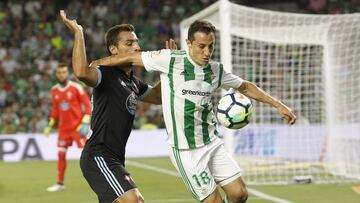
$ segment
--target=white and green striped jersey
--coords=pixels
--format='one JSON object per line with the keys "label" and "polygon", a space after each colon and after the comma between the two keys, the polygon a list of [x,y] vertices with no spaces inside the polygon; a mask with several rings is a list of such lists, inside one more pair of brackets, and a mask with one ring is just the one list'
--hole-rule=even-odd
{"label": "white and green striped jersey", "polygon": [[213,110],[211,99],[217,88],[238,88],[241,84],[243,80],[237,76],[224,71],[222,64],[215,62],[211,62],[204,66],[200,66],[193,62],[185,50],[171,50],[165,49],[160,51],[142,52],[141,56],[144,66],[147,71],[156,71],[160,72],[162,99],[162,106],[164,119],[168,135],[168,143],[177,149],[194,149],[209,144],[217,137],[218,133],[216,119]]}

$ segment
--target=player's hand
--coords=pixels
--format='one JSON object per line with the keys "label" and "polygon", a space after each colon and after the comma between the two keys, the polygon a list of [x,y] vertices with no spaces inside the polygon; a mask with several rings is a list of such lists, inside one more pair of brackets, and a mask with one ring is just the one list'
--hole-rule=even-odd
{"label": "player's hand", "polygon": [[[109,61],[108,57],[100,59],[99,59],[92,61],[89,65],[89,67],[95,68],[101,65],[106,66],[108,66],[108,62],[106,61]],[[109,57],[111,57],[110,55]]]}
{"label": "player's hand", "polygon": [[283,104],[284,103],[279,102],[279,103],[276,107],[278,112],[281,116],[282,118],[286,120],[287,123],[291,125],[295,123],[296,119],[296,116],[295,115],[290,108]]}
{"label": "player's hand", "polygon": [[76,129],[80,136],[83,137],[87,135],[89,133],[90,129],[90,115],[84,115],[80,124],[77,128],[78,129]]}
{"label": "player's hand", "polygon": [[170,39],[165,41],[165,45],[166,49],[175,50],[179,49],[178,48],[176,43],[175,40],[174,40],[170,38]]}
{"label": "player's hand", "polygon": [[60,16],[65,25],[74,33],[80,33],[78,32],[82,33],[83,29],[82,26],[77,23],[76,20],[71,20],[66,17],[66,14],[64,10],[60,10]]}
{"label": "player's hand", "polygon": [[48,125],[44,130],[44,132],[43,132],[46,137],[48,137],[50,133],[51,132],[53,127],[55,123],[55,119],[51,118],[50,117]]}
{"label": "player's hand", "polygon": [[101,64],[103,60],[101,59],[99,59],[97,60],[92,61],[89,65],[89,67],[95,68],[99,66],[99,65],[103,65]]}
{"label": "player's hand", "polygon": [[85,123],[83,123],[79,125],[77,129],[77,131],[81,137],[85,137],[84,136],[88,135],[88,134],[90,130],[90,125]]}
{"label": "player's hand", "polygon": [[48,137],[52,129],[53,128],[49,126],[45,128],[43,132],[46,137]]}

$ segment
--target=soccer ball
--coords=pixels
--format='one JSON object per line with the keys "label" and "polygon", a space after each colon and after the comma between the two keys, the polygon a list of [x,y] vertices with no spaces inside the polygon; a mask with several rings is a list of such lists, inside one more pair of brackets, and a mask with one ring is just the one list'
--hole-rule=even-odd
{"label": "soccer ball", "polygon": [[249,122],[250,115],[251,115],[253,111],[253,107],[250,99],[242,94],[238,93],[231,93],[223,96],[219,101],[217,108],[217,113],[216,113],[218,121],[223,125],[228,128],[233,129],[238,129],[242,128],[248,124]]}

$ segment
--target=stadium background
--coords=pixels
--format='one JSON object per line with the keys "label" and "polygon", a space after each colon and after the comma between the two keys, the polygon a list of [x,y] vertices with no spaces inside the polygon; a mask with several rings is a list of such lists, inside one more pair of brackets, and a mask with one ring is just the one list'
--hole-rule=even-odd
{"label": "stadium background", "polygon": [[[0,4],[0,134],[41,133],[47,124],[51,104],[50,93],[51,88],[55,83],[54,70],[59,63],[67,63],[71,66],[71,50],[73,43],[71,34],[64,26],[57,16],[60,9],[65,9],[70,18],[76,18],[85,29],[86,44],[88,61],[101,57],[106,51],[103,41],[103,36],[106,29],[115,24],[122,23],[132,23],[136,28],[142,50],[151,50],[163,48],[165,40],[172,36],[179,45],[179,22],[215,2],[214,0],[131,0],[96,1],[92,0],[76,1],[72,0],[62,1],[48,1],[44,0],[32,1],[2,0]],[[78,164],[75,160],[69,164],[66,180],[71,185],[66,193],[51,195],[45,194],[45,188],[55,180],[55,162],[33,161],[7,164],[0,162],[0,203],[14,201],[21,202],[28,200],[32,202],[95,202],[95,197],[85,183],[78,169]],[[273,10],[300,13],[325,14],[335,14],[360,12],[360,4],[359,0],[300,0],[296,1],[274,0],[238,0],[233,2],[249,6]],[[294,202],[360,202],[360,197],[349,189],[353,185],[317,186],[304,185],[300,186],[253,187],[286,198]],[[133,172],[141,190],[151,202],[193,202],[179,178],[142,170],[131,165],[129,170]],[[140,103],[138,109],[134,129],[151,129],[164,127],[160,108]],[[136,163],[150,164],[174,171],[167,158],[156,159],[132,160]],[[158,75],[136,71],[137,75],[152,84],[157,80]],[[178,185],[166,194],[160,190],[168,189],[167,185]],[[304,193],[309,194],[308,198],[296,199],[295,195]],[[250,202],[268,202],[257,197],[252,197]],[[161,181],[157,190],[152,190],[152,183]],[[341,199],[333,194],[341,194]],[[24,198],[17,195],[24,194]]]}
{"label": "stadium background", "polygon": [[[164,48],[164,41],[172,36],[179,44],[179,22],[213,3],[215,0],[169,0],[161,1],[151,0],[147,1],[143,0],[83,1],[6,1],[0,1],[0,133],[5,134],[41,132],[46,125],[51,104],[50,93],[51,87],[55,84],[54,69],[59,63],[66,63],[70,65],[71,60],[72,36],[66,29],[58,17],[58,9],[65,9],[70,17],[76,18],[85,29],[86,44],[88,60],[96,59],[107,53],[103,41],[104,32],[111,26],[118,23],[131,23],[135,25],[142,50],[152,50]],[[305,0],[289,1],[254,0],[252,1],[234,1],[234,2],[250,6],[281,11],[305,13],[317,13],[321,14],[328,13],[335,14],[360,11],[360,2],[355,0],[347,1],[343,0],[331,1],[310,1]],[[164,128],[160,106],[153,106],[143,103],[139,104],[134,128]],[[152,84],[158,79],[156,74],[146,74],[138,70],[137,75]]]}

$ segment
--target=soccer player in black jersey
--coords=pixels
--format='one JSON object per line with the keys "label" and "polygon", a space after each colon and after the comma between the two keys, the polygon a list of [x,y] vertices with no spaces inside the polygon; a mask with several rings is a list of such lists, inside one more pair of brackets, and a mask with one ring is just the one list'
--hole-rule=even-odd
{"label": "soccer player in black jersey", "polygon": [[[100,203],[133,203],[144,202],[143,198],[129,174],[124,167],[125,157],[125,147],[132,128],[137,102],[139,100],[155,104],[161,104],[161,91],[159,83],[153,88],[143,83],[133,75],[131,66],[119,68],[96,67],[96,68],[88,67],[86,56],[84,39],[82,27],[74,20],[68,20],[64,11],[60,11],[60,15],[65,25],[73,32],[75,37],[73,50],[72,61],[74,72],[77,78],[93,88],[93,105],[91,125],[91,135],[85,146],[80,159],[80,165],[83,175],[98,197]],[[105,36],[106,44],[109,54],[113,55],[120,54],[132,54],[140,51],[138,40],[136,36],[134,27],[129,24],[123,24],[114,26],[108,30]],[[176,49],[175,41],[171,40],[166,42],[166,47]]]}

